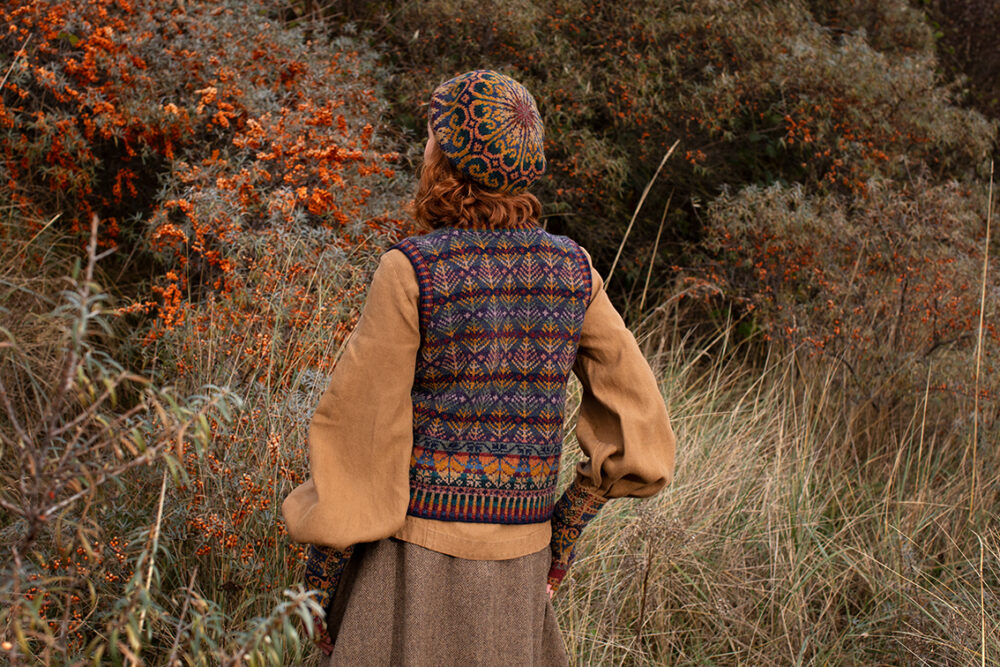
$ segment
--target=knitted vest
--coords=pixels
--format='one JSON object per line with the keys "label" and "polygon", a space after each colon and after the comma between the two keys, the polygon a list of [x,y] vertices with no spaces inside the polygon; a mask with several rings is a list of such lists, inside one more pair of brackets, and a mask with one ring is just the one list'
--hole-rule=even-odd
{"label": "knitted vest", "polygon": [[499,230],[440,229],[425,235],[407,238],[394,246],[407,255],[419,280],[421,340],[412,391],[414,444],[410,465],[410,500],[407,514],[428,519],[511,524],[543,522],[552,516],[559,467],[567,379],[574,362],[591,289],[590,268],[585,254],[575,242],[534,227]]}

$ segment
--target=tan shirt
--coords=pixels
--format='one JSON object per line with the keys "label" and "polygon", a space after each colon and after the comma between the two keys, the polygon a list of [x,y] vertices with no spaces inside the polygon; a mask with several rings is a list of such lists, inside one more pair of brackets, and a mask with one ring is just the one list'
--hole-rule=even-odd
{"label": "tan shirt", "polygon": [[[509,559],[537,552],[550,543],[551,522],[521,525],[448,522],[408,516],[410,456],[413,442],[411,392],[420,340],[418,307],[419,287],[412,265],[400,250],[389,250],[383,255],[373,276],[364,310],[313,416],[309,432],[311,478],[287,496],[281,508],[292,540],[343,549],[354,544],[392,536],[439,552],[468,559]],[[577,359],[573,369],[584,389],[575,433],[585,458],[576,468],[576,480],[590,491],[606,498],[652,496],[673,477],[675,439],[657,382],[632,335],[606,295],[600,275],[592,268],[592,297],[584,318]]]}

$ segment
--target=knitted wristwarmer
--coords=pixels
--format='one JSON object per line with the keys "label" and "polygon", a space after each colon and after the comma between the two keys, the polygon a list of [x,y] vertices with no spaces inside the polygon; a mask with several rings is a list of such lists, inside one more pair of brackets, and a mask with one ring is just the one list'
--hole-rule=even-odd
{"label": "knitted wristwarmer", "polygon": [[325,631],[314,639],[320,647],[326,649],[325,643],[332,642],[328,648],[332,648],[333,638],[329,636],[328,626],[326,620],[342,574],[353,552],[353,545],[342,551],[326,546],[310,545],[307,558],[304,580],[307,588],[318,591],[316,598],[324,612],[324,618],[314,617],[314,624]]}
{"label": "knitted wristwarmer", "polygon": [[552,536],[551,540],[552,562],[548,576],[548,583],[553,591],[557,590],[574,559],[576,543],[583,529],[607,501],[607,499],[592,492],[575,480],[555,505],[552,521]]}

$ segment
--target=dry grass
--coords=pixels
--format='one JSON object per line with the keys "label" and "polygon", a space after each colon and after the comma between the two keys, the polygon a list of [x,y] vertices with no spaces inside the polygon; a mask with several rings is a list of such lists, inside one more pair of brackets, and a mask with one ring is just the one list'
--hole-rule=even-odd
{"label": "dry grass", "polygon": [[[968,504],[972,470],[963,460],[964,443],[926,424],[930,392],[914,397],[904,419],[854,407],[842,392],[844,370],[773,346],[763,359],[751,358],[762,349],[734,339],[735,325],[723,322],[714,338],[695,339],[672,308],[660,308],[640,326],[642,344],[662,383],[678,437],[678,469],[673,485],[652,501],[614,501],[592,524],[556,604],[568,649],[580,665],[745,664],[987,664],[1000,654],[1000,605],[994,593],[1000,583],[1000,535],[996,527],[998,461],[995,450],[980,448],[978,503],[970,519]],[[49,607],[4,604],[2,638],[23,637],[10,656],[15,664],[73,664],[100,649],[127,662],[160,664],[179,657],[186,664],[232,663],[249,651],[261,665],[293,660],[302,638],[294,617],[308,607],[301,595],[283,603],[280,590],[299,582],[297,558],[276,522],[276,505],[303,469],[304,420],[323,382],[306,374],[289,374],[284,382],[260,382],[256,371],[236,374],[224,351],[270,330],[276,355],[259,361],[283,367],[281,352],[297,345],[321,345],[332,355],[329,323],[299,330],[267,318],[178,332],[162,341],[163,354],[184,355],[172,342],[200,336],[179,391],[193,393],[203,384],[235,382],[244,407],[229,419],[212,412],[200,437],[178,458],[160,448],[151,466],[123,469],[102,483],[88,483],[78,503],[32,537],[32,553],[23,547],[30,516],[3,520],[3,530],[26,560],[5,570],[3,595],[13,601],[28,585],[49,593]],[[15,464],[8,439],[3,482],[29,484],[29,496],[4,491],[8,503],[45,512],[44,475],[26,475]],[[322,302],[334,302],[347,281],[364,280],[364,270],[341,276],[316,270],[300,279],[314,286]],[[87,475],[133,459],[104,459],[97,453],[79,458]],[[53,350],[73,318],[42,319]],[[40,353],[33,369],[41,386],[61,364]],[[64,426],[95,404],[70,404],[59,418]],[[193,421],[195,405],[178,405],[173,428]],[[8,310],[3,317],[23,337],[35,330]],[[282,302],[282,291],[252,302],[266,313]],[[280,262],[316,249],[295,241]],[[73,490],[67,469],[59,469],[67,489],[52,502],[61,502]],[[58,300],[50,283],[47,298],[39,282],[32,298]],[[54,452],[81,446],[71,441],[44,445]],[[75,554],[87,543],[98,556],[89,561]],[[146,401],[166,396],[149,386]],[[157,423],[139,422],[151,438]],[[112,420],[114,411],[101,405],[102,419]],[[236,547],[223,546],[229,535],[240,537]],[[95,377],[117,377],[110,366]],[[19,359],[31,359],[27,348],[18,348]],[[116,536],[122,558],[108,545]],[[572,470],[572,445],[563,469]]]}
{"label": "dry grass", "polygon": [[557,604],[568,648],[581,665],[745,664],[750,665],[888,664],[964,665],[995,660],[1000,653],[1000,603],[993,594],[999,579],[1000,533],[997,529],[996,453],[983,465],[984,484],[978,512],[970,519],[966,510],[972,472],[961,466],[962,443],[926,436],[921,419],[928,396],[919,397],[911,408],[912,419],[897,431],[887,421],[862,456],[850,427],[853,415],[838,395],[836,371],[809,366],[794,354],[768,357],[763,365],[740,363],[727,333],[702,344],[655,331],[644,340],[662,383],[678,436],[678,474],[668,490],[651,501],[616,501],[589,528],[585,547]]}

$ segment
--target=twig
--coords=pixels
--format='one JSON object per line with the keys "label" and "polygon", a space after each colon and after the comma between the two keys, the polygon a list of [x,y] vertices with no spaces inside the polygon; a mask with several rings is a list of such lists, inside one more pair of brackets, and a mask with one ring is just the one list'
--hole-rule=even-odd
{"label": "twig", "polygon": [[98,230],[99,220],[97,214],[92,213],[90,236],[88,242],[87,256],[88,260],[85,272],[85,284],[80,288],[81,294],[85,294],[89,288],[89,284],[92,280],[94,268],[97,260],[96,251]]}
{"label": "twig", "polygon": [[182,632],[183,624],[193,593],[193,585],[198,572],[198,567],[196,564],[190,578],[186,593],[185,599],[178,620],[177,632],[175,636],[171,652],[165,664],[171,667],[176,664],[178,651],[180,647],[180,640]]}
{"label": "twig", "polygon": [[19,447],[23,449],[29,445],[29,437],[21,425],[18,419],[10,400],[8,392],[1,378],[0,379],[0,401],[2,401],[8,417],[19,438]]}
{"label": "twig", "polygon": [[643,192],[627,228],[619,247],[615,258],[604,282],[606,288],[610,283],[615,269],[622,253],[625,244],[629,236],[639,212],[652,186],[666,162],[678,145],[680,141],[678,138],[668,150],[663,157],[653,176],[647,184]]}
{"label": "twig", "polygon": [[964,333],[949,339],[936,339],[931,345],[923,354],[923,358],[926,358],[939,348],[957,343],[971,337],[972,333]]}
{"label": "twig", "polygon": [[[164,469],[161,485],[157,515],[153,533],[152,547],[150,555],[150,559],[145,582],[145,587],[148,596],[158,545],[159,535],[162,522],[163,510],[167,477],[167,471]],[[143,626],[146,614],[147,607],[144,606],[140,614],[137,634],[141,636]]]}
{"label": "twig", "polygon": [[95,412],[98,405],[100,405],[111,396],[112,392],[120,386],[126,381],[145,382],[144,378],[135,374],[129,373],[123,373],[114,379],[101,395],[95,398],[87,409],[81,412],[78,416],[52,431],[52,435],[59,436],[73,428],[88,422]]}
{"label": "twig", "polygon": [[665,222],[674,191],[672,190],[665,205],[664,210],[659,227],[652,252],[649,266],[640,302],[639,310],[640,316],[643,311],[644,305],[651,276],[656,259],[658,247]]}
{"label": "twig", "polygon": [[10,74],[14,67],[17,63],[20,57],[20,52],[24,50],[30,40],[32,35],[30,33],[25,39],[21,47],[18,52],[18,56],[14,58],[10,66],[4,76],[2,81],[0,81],[0,89],[4,86]]}
{"label": "twig", "polygon": [[908,287],[909,276],[908,275],[904,278],[901,290],[899,304],[896,317],[893,323],[890,335],[890,347],[895,348],[897,342],[905,304],[905,299]]}

